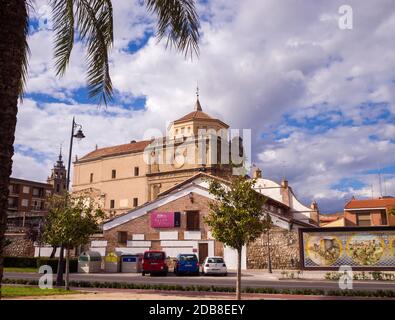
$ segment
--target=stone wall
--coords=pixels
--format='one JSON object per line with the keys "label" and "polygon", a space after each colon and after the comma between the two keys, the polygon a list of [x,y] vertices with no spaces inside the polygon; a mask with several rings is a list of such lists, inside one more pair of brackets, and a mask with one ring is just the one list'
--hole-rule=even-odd
{"label": "stone wall", "polygon": [[[299,265],[299,253],[298,234],[297,230],[289,231],[282,229],[278,227],[274,227],[270,232],[270,248],[272,264],[272,269],[298,269]],[[248,246],[247,251],[247,269],[266,269],[268,266],[268,258],[267,235],[264,234],[253,243]]]}
{"label": "stone wall", "polygon": [[4,256],[23,257],[33,257],[34,255],[34,246],[33,242],[28,239],[26,239],[26,237],[25,233],[21,233],[17,234],[6,234],[5,238],[7,242],[11,242],[5,247]]}

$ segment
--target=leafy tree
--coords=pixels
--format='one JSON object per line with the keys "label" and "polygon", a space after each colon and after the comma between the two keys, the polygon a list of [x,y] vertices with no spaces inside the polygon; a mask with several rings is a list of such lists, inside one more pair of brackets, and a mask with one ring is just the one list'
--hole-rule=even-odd
{"label": "leafy tree", "polygon": [[248,179],[246,176],[233,176],[228,186],[216,180],[211,180],[209,186],[209,191],[216,199],[210,203],[210,211],[205,220],[211,230],[213,237],[225,245],[234,249],[237,251],[237,274],[236,297],[240,301],[241,295],[241,262],[242,248],[259,237],[268,226],[269,222],[262,208],[266,200],[262,195],[256,192],[253,188],[257,180]]}
{"label": "leafy tree", "polygon": [[63,196],[53,196],[50,201],[50,209],[45,221],[43,235],[43,242],[55,246],[63,246],[66,250],[66,271],[65,288],[69,291],[69,266],[70,250],[81,245],[88,243],[90,235],[99,231],[99,224],[104,217],[104,212],[99,208],[95,204],[91,199],[82,197],[76,198],[72,198],[68,193]]}
{"label": "leafy tree", "polygon": [[[24,89],[28,76],[28,65],[29,51],[27,39],[29,32],[29,19],[31,7],[31,0],[0,0],[0,133],[0,289],[3,272],[3,250],[5,242],[6,218],[9,178],[12,171],[12,157],[14,153],[14,144],[18,105],[18,97],[22,97]],[[109,52],[113,42],[113,13],[111,0],[48,0],[52,8],[54,39],[55,48],[54,53],[56,72],[57,76],[62,76],[67,69],[76,36],[80,38],[87,48],[87,79],[90,98],[95,98],[106,104],[112,97],[113,89],[109,69]],[[157,35],[159,40],[167,36],[167,44],[174,47],[179,51],[188,54],[198,53],[199,27],[199,21],[195,8],[195,0],[146,0],[147,11],[158,15],[158,28]]]}

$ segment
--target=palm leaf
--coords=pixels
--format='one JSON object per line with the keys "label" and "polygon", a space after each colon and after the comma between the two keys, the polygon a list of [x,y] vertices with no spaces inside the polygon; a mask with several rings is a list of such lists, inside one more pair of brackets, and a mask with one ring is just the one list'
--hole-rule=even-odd
{"label": "palm leaf", "polygon": [[199,38],[199,19],[195,7],[195,0],[147,0],[147,7],[149,12],[158,14],[157,32],[157,36],[160,42],[166,35],[167,37],[166,47],[173,46],[178,50],[186,55],[190,54],[193,58],[193,54],[199,55],[199,48],[198,44]]}
{"label": "palm leaf", "polygon": [[[27,14],[24,28],[24,32],[25,36],[23,53],[22,60],[21,76],[19,82],[19,87],[18,91],[20,100],[23,101],[23,96],[25,92],[28,76],[29,58],[30,54],[31,54],[27,39],[29,31],[29,20],[28,18],[29,14]],[[25,2],[27,12],[32,9],[31,1],[29,0]]]}
{"label": "palm leaf", "polygon": [[108,100],[111,100],[113,92],[112,83],[109,72],[109,61],[108,54],[113,42],[113,14],[112,5],[110,0],[51,0],[53,15],[53,27],[55,34],[55,49],[54,51],[56,72],[58,76],[63,76],[70,61],[70,56],[73,48],[75,33],[75,28],[80,38],[87,48],[87,63],[88,67],[87,76],[89,98],[98,97],[100,103],[107,105]]}

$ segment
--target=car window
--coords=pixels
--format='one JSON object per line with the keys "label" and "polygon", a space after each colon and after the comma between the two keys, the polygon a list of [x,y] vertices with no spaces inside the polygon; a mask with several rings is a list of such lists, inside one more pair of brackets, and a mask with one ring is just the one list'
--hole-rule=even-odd
{"label": "car window", "polygon": [[209,258],[207,262],[208,263],[224,263],[224,260],[221,258]]}
{"label": "car window", "polygon": [[182,261],[197,261],[197,259],[196,255],[183,255],[181,256],[180,256],[179,260]]}
{"label": "car window", "polygon": [[144,255],[144,259],[159,260],[165,259],[164,258],[164,254],[161,252],[146,252]]}

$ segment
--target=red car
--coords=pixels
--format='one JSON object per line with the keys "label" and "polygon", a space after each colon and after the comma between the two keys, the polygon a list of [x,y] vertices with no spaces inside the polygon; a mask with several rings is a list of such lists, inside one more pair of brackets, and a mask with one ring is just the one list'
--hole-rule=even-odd
{"label": "red car", "polygon": [[142,265],[142,276],[145,276],[146,273],[149,273],[150,275],[155,274],[166,276],[168,272],[168,267],[166,261],[166,256],[165,252],[161,251],[146,251],[143,258]]}

